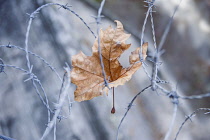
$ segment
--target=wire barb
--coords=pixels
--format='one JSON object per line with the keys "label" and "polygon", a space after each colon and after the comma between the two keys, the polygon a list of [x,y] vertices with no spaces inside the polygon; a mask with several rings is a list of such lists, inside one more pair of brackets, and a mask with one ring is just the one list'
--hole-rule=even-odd
{"label": "wire barb", "polygon": [[64,5],[61,5],[58,9],[62,8],[66,10],[71,7],[73,6],[68,5],[68,3]]}

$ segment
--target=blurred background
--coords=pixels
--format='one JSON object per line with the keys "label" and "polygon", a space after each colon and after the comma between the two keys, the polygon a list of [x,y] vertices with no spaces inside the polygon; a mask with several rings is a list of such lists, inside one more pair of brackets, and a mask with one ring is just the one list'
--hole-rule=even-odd
{"label": "blurred background", "polygon": [[[159,75],[164,79],[172,83],[172,88],[176,89],[180,95],[196,95],[210,92],[210,0],[183,0],[176,14],[172,25],[163,47],[165,52],[161,57],[162,64],[160,70]],[[115,139],[118,125],[126,110],[129,103],[137,93],[151,83],[141,67],[133,76],[131,80],[124,85],[116,88],[116,114],[110,114],[112,106],[112,94],[101,96],[88,101],[80,102],[74,102],[72,107],[70,116],[57,124],[57,140],[111,140]],[[91,55],[91,48],[95,39],[94,37],[84,24],[74,15],[68,11],[56,6],[51,6],[42,10],[33,21],[29,37],[29,50],[39,55],[55,67],[61,76],[65,73],[63,67],[66,62],[71,65],[71,56],[83,51],[86,55]],[[0,134],[5,135],[20,140],[35,140],[40,139],[46,127],[47,121],[47,110],[38,97],[31,81],[23,82],[28,76],[17,70],[5,67],[5,73],[0,73]],[[36,9],[42,5],[50,2],[54,2],[71,5],[71,9],[78,13],[96,34],[96,26],[94,19],[90,16],[96,16],[100,1],[101,0],[0,0],[0,45],[12,44],[24,48],[25,35],[29,18],[27,13],[31,13]],[[169,98],[148,90],[138,97],[123,123],[119,135],[119,140],[159,140],[163,139],[169,127],[172,118],[173,110],[173,104]],[[147,9],[144,5],[147,5],[141,0],[106,0],[102,15],[106,16],[102,20],[101,28],[105,29],[110,25],[115,28],[114,20],[118,20],[122,22],[127,33],[131,34],[130,39],[126,42],[132,44],[130,49],[121,56],[120,61],[124,66],[129,66],[128,57],[133,50],[140,45],[140,41],[141,31]],[[54,103],[56,103],[58,98],[61,82],[55,74],[40,60],[30,55],[30,60],[33,65],[33,71],[38,77],[42,83],[45,89],[49,99],[50,107],[55,108]],[[205,115],[201,112],[184,126],[178,138],[181,140],[210,140],[210,122],[209,115]],[[159,44],[164,31],[179,1],[175,0],[156,0],[153,15],[157,44]],[[205,107],[210,108],[210,98],[197,100],[180,100],[177,115],[170,139],[174,139],[176,133],[179,127],[184,120],[186,115],[188,115],[198,108]],[[25,53],[14,48],[0,47],[0,58],[6,63],[27,69]],[[144,41],[149,42],[149,51],[154,51],[150,18],[148,20],[145,32]],[[76,87],[72,84],[69,93],[72,101],[74,101],[73,94]],[[68,115],[68,101],[63,108],[62,113]],[[53,140],[53,132],[46,139]],[[150,68],[150,62],[146,61]]]}

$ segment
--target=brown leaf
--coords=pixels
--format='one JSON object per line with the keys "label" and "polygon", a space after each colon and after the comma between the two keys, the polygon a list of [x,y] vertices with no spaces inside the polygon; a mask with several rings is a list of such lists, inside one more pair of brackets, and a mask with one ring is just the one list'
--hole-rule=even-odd
{"label": "brown leaf", "polygon": [[[114,21],[118,24],[116,29],[109,27],[105,30],[100,30],[100,44],[106,76],[107,81],[110,83],[108,87],[116,87],[119,85],[123,85],[126,81],[130,80],[132,75],[139,69],[142,64],[139,60],[139,54],[140,48],[138,48],[129,56],[131,66],[127,68],[123,68],[120,63],[118,59],[124,51],[130,47],[130,44],[126,44],[125,42],[131,35],[124,33],[123,25],[118,21]],[[81,52],[79,54],[72,56],[72,62],[73,68],[71,72],[71,82],[78,86],[74,93],[76,101],[80,101],[89,100],[95,97],[102,95],[103,91],[108,94],[108,89],[104,87],[104,78],[102,72],[98,50],[98,43],[97,38],[92,48],[93,56],[87,56]],[[148,43],[144,43],[142,47],[143,47],[143,56],[145,60],[146,56]]]}

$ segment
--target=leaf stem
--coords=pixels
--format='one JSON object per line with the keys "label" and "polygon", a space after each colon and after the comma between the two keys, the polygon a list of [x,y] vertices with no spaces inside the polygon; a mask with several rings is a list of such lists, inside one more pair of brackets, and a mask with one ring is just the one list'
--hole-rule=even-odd
{"label": "leaf stem", "polygon": [[113,114],[115,113],[114,100],[114,86],[113,88],[113,107],[111,111],[112,115]]}

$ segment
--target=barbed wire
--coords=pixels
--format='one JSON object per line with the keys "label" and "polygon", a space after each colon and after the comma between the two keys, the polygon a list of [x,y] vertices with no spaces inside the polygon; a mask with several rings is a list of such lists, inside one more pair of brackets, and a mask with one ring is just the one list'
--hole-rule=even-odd
{"label": "barbed wire", "polygon": [[[61,7],[69,11],[79,18],[91,32],[94,36],[96,38],[95,34],[94,33],[84,20],[74,11],[70,9],[68,5],[64,5],[57,3],[50,3],[43,5],[38,8],[33,12],[30,15],[29,13],[30,17],[27,28],[25,40],[25,47],[26,57],[27,65],[28,69],[32,71],[32,66],[30,66],[30,62],[28,52],[28,44],[29,34],[32,22],[32,21],[35,17],[37,13],[38,14],[40,10],[44,8],[49,6],[56,5]],[[48,116],[49,119],[50,117],[50,112],[48,111],[49,118]],[[48,102],[47,98],[46,101]]]}
{"label": "barbed wire", "polygon": [[102,54],[101,50],[101,46],[100,43],[101,45],[100,36],[100,31],[101,17],[104,17],[102,16],[101,15],[105,2],[105,0],[102,0],[102,1],[98,10],[98,14],[97,17],[95,17],[96,22],[97,26],[97,35],[98,39],[97,37],[98,45],[98,52],[100,60],[100,66],[101,64],[102,73],[104,78],[104,82],[105,88],[106,86],[109,90],[110,89],[109,86],[109,84],[107,80],[106,79],[106,75],[104,66]]}
{"label": "barbed wire", "polygon": [[[40,10],[46,7],[53,6],[53,5],[58,6],[61,8],[62,8],[69,11],[81,20],[84,25],[85,25],[95,38],[96,38],[96,35],[95,34],[87,23],[88,22],[84,22],[86,21],[78,14],[73,10],[69,8],[71,7],[67,5],[68,4],[64,5],[57,3],[48,3],[46,4],[45,4],[36,9],[35,11],[30,14],[29,13],[30,17],[29,24],[30,22],[30,20],[33,20],[34,19],[36,14],[38,14]],[[31,25],[27,25],[29,26]]]}
{"label": "barbed wire", "polygon": [[[24,81],[25,82],[31,80],[36,91],[36,92],[43,103],[47,108],[48,110],[48,124],[50,121],[50,111],[53,115],[55,113],[50,109],[48,100],[47,95],[40,81],[37,77],[37,76],[33,74],[32,69],[33,71],[33,65],[31,65],[29,57],[29,53],[30,54],[40,59],[41,60],[54,71],[61,81],[62,81],[59,75],[55,69],[55,68],[50,65],[45,59],[38,55],[29,51],[28,41],[29,39],[29,35],[33,19],[34,19],[41,9],[42,9],[49,6],[56,5],[61,7],[71,12],[72,13],[81,20],[90,31],[96,39],[96,35],[94,33],[84,20],[84,19],[79,16],[75,11],[71,10],[67,4],[66,5],[62,5],[57,3],[50,3],[43,5],[38,8],[33,12],[30,15],[29,13],[30,18],[28,23],[27,30],[25,36],[25,48],[22,48],[14,45],[10,45],[10,43],[7,45],[1,45],[0,47],[15,48],[24,51],[26,54],[26,59],[28,70],[12,65],[10,65],[4,64],[2,60],[1,61],[1,66],[0,64],[1,72],[3,72],[5,66],[6,67],[11,67],[19,70],[22,71],[28,75],[29,75],[29,78]],[[43,93],[44,93],[45,101],[41,95],[40,91],[38,89],[37,84],[37,82],[40,87]],[[70,113],[71,105],[70,98],[68,94],[69,109],[69,113]],[[59,118],[64,118],[63,116],[59,116]],[[54,131],[56,132],[56,127],[54,127]],[[56,139],[55,134],[54,135],[54,139]],[[60,98],[59,99],[60,101]]]}
{"label": "barbed wire", "polygon": [[210,108],[198,108],[200,109],[196,109],[194,112],[187,116],[185,120],[184,120],[179,128],[178,132],[177,132],[175,137],[174,140],[177,140],[178,136],[180,133],[183,127],[188,120],[191,120],[192,122],[191,118],[196,116],[197,113],[201,111],[209,111],[203,114],[209,114],[210,112]]}
{"label": "barbed wire", "polygon": [[157,47],[156,38],[155,31],[155,27],[153,18],[153,14],[154,10],[153,12],[153,7],[155,7],[154,2],[155,4],[155,0],[152,0],[152,2],[147,4],[150,6],[148,7],[152,7],[150,11],[151,27],[152,29],[152,33],[154,45],[155,50]]}
{"label": "barbed wire", "polygon": [[[48,60],[46,60],[42,57],[30,51],[28,51],[28,55],[29,54],[33,56],[36,57],[45,63],[47,66],[48,67],[54,72],[55,72],[55,73],[59,79],[61,82],[62,80],[62,79],[58,73],[56,69],[57,68],[55,68],[48,62],[46,61]],[[18,46],[12,45],[8,44],[10,45],[0,45],[0,48],[6,48],[4,47],[11,49],[9,48],[14,48],[25,52],[27,51],[23,48]]]}
{"label": "barbed wire", "polygon": [[[40,81],[36,75],[30,71],[24,69],[20,67],[14,65],[4,64],[0,64],[0,66],[14,68],[14,69],[24,72],[27,76],[28,74],[30,79],[23,80],[25,81],[25,82],[29,80],[32,80],[32,82],[36,91],[36,92],[38,95],[40,99],[44,105],[47,109],[49,111],[53,114],[54,113],[50,107],[49,106],[47,96],[41,82]],[[37,86],[35,82],[37,82],[39,86],[40,86],[43,93],[46,99],[46,100],[45,102],[43,97],[42,97],[40,92],[39,91]]]}
{"label": "barbed wire", "polygon": [[[149,5],[148,9],[146,13],[146,14],[142,28],[141,38],[140,43],[140,53],[139,54],[140,60],[142,63],[144,59],[143,58],[143,53],[142,55],[143,48],[142,48],[144,36],[145,29],[148,17],[151,10],[154,5],[152,4],[150,5]],[[145,2],[147,2],[146,0]]]}
{"label": "barbed wire", "polygon": [[133,104],[133,103],[139,95],[142,95],[140,94],[147,90],[151,88],[152,85],[150,85],[146,87],[137,94],[136,93],[136,97],[135,95],[129,104],[126,111],[119,124],[117,130],[116,140],[118,140],[118,136],[119,134],[120,128],[124,120],[127,115]]}
{"label": "barbed wire", "polygon": [[[153,12],[152,7],[153,9],[154,5],[155,0],[153,0],[147,1],[149,0],[145,1],[148,5],[148,10],[146,14],[146,15],[142,29],[144,29],[145,28],[147,19],[149,14],[150,14],[151,23],[153,39],[155,51],[152,56],[153,56],[152,65],[152,76],[148,76],[151,81],[151,89],[156,92],[158,93],[157,89],[158,90],[160,90],[162,92],[171,99],[172,99],[172,102],[174,105],[173,113],[171,123],[167,132],[164,138],[164,140],[168,140],[172,131],[172,129],[175,123],[175,121],[177,114],[178,102],[179,104],[177,92],[170,91],[157,84],[159,78],[158,77],[159,66],[163,63],[161,62],[160,61],[160,57],[164,52],[164,50],[162,50],[162,47],[166,39],[167,35],[169,31],[175,14],[176,13],[181,2],[180,0],[180,2],[175,9],[173,14],[167,26],[161,39],[160,43],[157,48],[156,38],[155,35],[155,31],[153,17]],[[143,34],[142,32],[141,42],[143,42]],[[146,75],[150,75],[148,74],[146,73]]]}
{"label": "barbed wire", "polygon": [[[39,7],[33,12],[30,15],[29,13],[30,18],[28,23],[25,40],[25,48],[26,56],[27,66],[30,72],[31,71],[32,73],[33,64],[31,67],[30,62],[29,56],[28,45],[29,35],[33,19],[37,16],[35,15],[38,14],[40,10],[49,6],[56,5],[61,7],[66,10],[70,11],[72,13],[81,20],[84,24],[90,31],[94,36],[96,38],[95,34],[94,33],[84,20],[83,18],[78,15],[75,11],[71,10],[67,4],[65,5],[64,5],[57,3],[48,3]],[[46,94],[42,85],[41,84],[41,88],[44,93],[45,99],[46,97],[46,102],[47,106],[49,106],[48,101],[47,95]],[[50,120],[50,112],[48,109],[48,123]],[[26,80],[28,80],[32,79],[33,80],[30,76],[29,79]],[[34,83],[33,85],[36,87]]]}
{"label": "barbed wire", "polygon": [[[54,127],[54,140],[56,140],[56,120],[58,119],[60,120],[65,117],[60,115],[65,99],[68,98],[69,106],[69,111],[70,113],[72,103],[69,96],[68,92],[67,92],[70,85],[70,69],[68,65],[65,69],[66,71],[63,80],[61,78],[54,68],[43,58],[36,54],[29,51],[28,43],[30,30],[32,22],[36,14],[38,14],[40,10],[46,7],[54,5],[61,6],[59,7],[69,11],[79,18],[90,31],[96,39],[96,36],[89,26],[87,24],[79,15],[69,8],[68,4],[63,5],[56,3],[49,3],[41,6],[32,13],[30,15],[30,19],[27,28],[26,36],[25,41],[25,49],[14,45],[7,44],[9,45],[0,45],[0,47],[15,48],[23,51],[26,53],[26,57],[28,70],[12,65],[5,64],[1,58],[0,61],[0,73],[3,72],[5,67],[11,67],[18,70],[22,71],[27,74],[29,78],[25,80],[25,82],[31,80],[34,86],[39,97],[48,110],[48,124],[42,137],[41,140],[44,140]],[[203,94],[199,95],[185,96],[179,96],[176,91],[166,89],[158,84],[168,84],[169,82],[160,79],[158,76],[159,67],[162,63],[159,61],[160,57],[163,53],[162,48],[173,21],[174,16],[177,11],[180,4],[182,0],[180,2],[175,9],[173,14],[166,28],[159,44],[157,48],[157,46],[155,34],[155,30],[153,18],[153,9],[155,0],[151,1],[145,1],[148,5],[148,10],[146,14],[142,28],[141,41],[141,46],[143,45],[143,41],[146,23],[148,18],[150,15],[154,46],[156,50],[154,57],[153,64],[153,68],[151,76],[150,75],[146,68],[147,64],[142,60],[142,46],[141,48],[140,59],[143,63],[143,67],[146,74],[151,81],[151,85],[146,87],[135,96],[133,98],[129,104],[125,113],[120,122],[117,130],[117,134],[116,139],[118,140],[119,131],[121,126],[129,111],[133,105],[133,103],[140,94],[149,89],[151,89],[156,92],[160,91],[160,92],[169,97],[174,105],[173,113],[171,122],[168,130],[164,138],[166,140],[170,137],[175,121],[177,114],[179,99],[202,99],[206,97],[210,97],[210,93]],[[61,88],[57,104],[56,105],[56,111],[51,111],[48,100],[47,95],[40,81],[37,77],[32,71],[34,66],[30,64],[29,54],[33,55],[41,60],[49,67],[53,70],[62,82]],[[99,24],[101,23],[101,14],[105,1],[103,0],[99,9],[98,10],[98,14],[96,18],[97,28],[98,46],[101,65],[104,78],[104,83],[108,88],[108,83],[106,80],[106,76],[105,74],[103,60],[101,52],[100,43],[100,28]],[[210,109],[206,108],[200,108],[187,117],[180,127],[174,140],[176,140],[182,128],[186,122],[190,119],[199,111],[203,110],[210,111]],[[42,96],[36,84],[40,86],[42,92],[43,92],[45,99]],[[54,115],[51,120],[50,113]],[[65,82],[64,78],[67,79]],[[0,137],[1,139],[1,134]],[[67,74],[67,78],[66,77]]]}

